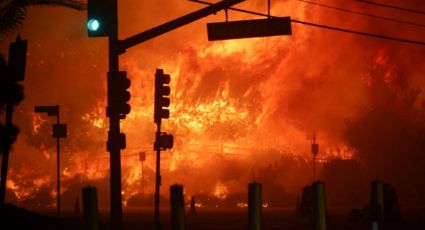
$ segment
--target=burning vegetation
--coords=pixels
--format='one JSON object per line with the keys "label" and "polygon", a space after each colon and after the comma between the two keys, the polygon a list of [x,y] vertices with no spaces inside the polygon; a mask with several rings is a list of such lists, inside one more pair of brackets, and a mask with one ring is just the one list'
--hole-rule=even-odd
{"label": "burning vegetation", "polygon": [[[319,177],[326,180],[336,176],[329,165],[338,164],[338,159],[354,162],[353,171],[339,176],[355,178],[367,188],[369,179],[378,178],[392,182],[400,190],[400,198],[404,204],[411,204],[425,190],[425,180],[416,176],[424,174],[425,125],[424,66],[425,52],[424,47],[368,38],[294,25],[292,36],[248,39],[234,41],[206,42],[205,22],[225,20],[222,12],[136,47],[123,56],[121,68],[126,70],[131,81],[131,112],[121,124],[127,137],[127,147],[122,154],[122,186],[123,203],[125,207],[153,206],[155,177],[153,106],[153,80],[156,67],[166,70],[171,76],[171,96],[170,119],[164,123],[165,129],[175,136],[175,145],[171,151],[163,152],[161,165],[163,182],[161,193],[165,195],[169,185],[176,183],[185,184],[185,198],[198,197],[197,206],[217,206],[246,207],[246,184],[254,180],[264,184],[264,199],[267,206],[294,206],[297,195],[305,184],[312,181],[312,161],[310,146],[313,133],[317,133],[320,152],[318,157]],[[100,191],[100,207],[109,207],[109,156],[105,148],[108,126],[105,110],[107,56],[104,39],[88,40],[84,29],[76,26],[85,20],[84,14],[61,9],[30,8],[21,33],[32,43],[29,47],[27,76],[24,84],[26,98],[17,109],[15,122],[20,128],[21,132],[10,158],[7,201],[28,208],[55,207],[55,142],[51,135],[51,122],[32,112],[35,104],[61,104],[63,111],[61,119],[69,125],[68,138],[63,140],[62,164],[61,168],[63,209],[71,209],[83,186],[96,185]],[[312,7],[297,1],[272,1],[271,14],[283,15],[345,27],[352,27],[373,32],[408,36],[425,39],[422,30],[406,25],[399,26],[397,30],[387,22],[355,16],[348,18],[345,14]],[[160,23],[197,8],[193,2],[163,1],[168,7],[159,9],[160,2],[128,1],[120,4],[120,17],[121,37]],[[265,1],[248,1],[240,7],[257,11],[266,10]],[[52,17],[63,22],[63,26],[38,32],[40,28],[46,28]],[[243,19],[249,16],[231,12],[230,19]],[[147,156],[142,169],[139,152],[146,152]],[[358,192],[359,200],[367,196],[367,190],[362,188]],[[359,8],[359,3],[344,3],[346,7]],[[398,16],[413,19],[408,14]]]}

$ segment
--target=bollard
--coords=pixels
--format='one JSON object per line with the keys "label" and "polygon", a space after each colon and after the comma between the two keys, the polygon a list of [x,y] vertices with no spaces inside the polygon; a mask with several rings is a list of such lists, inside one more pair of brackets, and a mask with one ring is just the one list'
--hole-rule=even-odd
{"label": "bollard", "polygon": [[191,203],[189,215],[192,216],[196,215],[196,209],[195,202],[195,198],[193,195],[191,198]]}
{"label": "bollard", "polygon": [[378,221],[380,228],[382,224],[384,219],[384,183],[385,182],[378,180],[371,182],[371,200],[370,204],[371,208],[371,215],[372,221]]}
{"label": "bollard", "polygon": [[74,215],[78,216],[79,214],[80,216],[80,205],[79,196],[77,196],[74,204]]}
{"label": "bollard", "polygon": [[91,230],[95,230],[99,229],[99,222],[98,209],[97,192],[96,187],[88,186],[84,188],[83,189],[82,191],[83,195],[83,213],[85,224],[86,229]]}
{"label": "bollard", "polygon": [[259,183],[253,182],[248,185],[248,214],[249,230],[261,230],[262,205],[262,191],[261,184]]}
{"label": "bollard", "polygon": [[379,225],[377,221],[373,221],[372,226],[372,230],[379,230]]}
{"label": "bollard", "polygon": [[327,228],[327,220],[326,199],[326,194],[325,183],[320,181],[318,181],[313,183],[313,229],[316,230],[326,230]]}
{"label": "bollard", "polygon": [[185,220],[184,205],[183,190],[183,186],[177,184],[175,185],[170,186],[170,196],[171,206],[172,230],[184,230],[185,228]]}

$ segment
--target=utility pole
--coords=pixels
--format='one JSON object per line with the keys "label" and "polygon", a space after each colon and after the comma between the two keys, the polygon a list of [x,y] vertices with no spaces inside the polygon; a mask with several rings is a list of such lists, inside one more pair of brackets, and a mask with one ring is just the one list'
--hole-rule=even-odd
{"label": "utility pole", "polygon": [[5,95],[1,95],[7,98],[5,125],[6,136],[5,134],[4,140],[0,140],[3,142],[2,156],[1,178],[0,189],[0,205],[5,204],[5,196],[6,192],[9,155],[12,143],[15,141],[18,132],[18,128],[13,125],[12,121],[14,106],[20,103],[23,98],[23,87],[17,82],[23,81],[25,76],[27,44],[27,40],[21,40],[20,36],[18,35],[15,42],[10,44],[9,51],[8,63],[6,67],[6,72],[5,76],[0,76],[6,79],[2,79],[6,86],[4,90]]}
{"label": "utility pole", "polygon": [[319,150],[319,146],[316,142],[316,135],[314,132],[313,137],[313,138],[311,146],[311,150],[313,161],[313,182],[317,181],[316,180],[316,160]]}
{"label": "utility pole", "polygon": [[52,133],[54,138],[56,138],[57,144],[57,158],[56,156],[57,164],[57,214],[59,218],[61,215],[60,189],[60,138],[65,138],[67,135],[67,128],[66,124],[60,124],[59,108],[59,104],[55,106],[35,106],[34,111],[34,112],[39,113],[47,113],[48,116],[56,116],[56,124],[54,124],[52,128],[53,132]]}

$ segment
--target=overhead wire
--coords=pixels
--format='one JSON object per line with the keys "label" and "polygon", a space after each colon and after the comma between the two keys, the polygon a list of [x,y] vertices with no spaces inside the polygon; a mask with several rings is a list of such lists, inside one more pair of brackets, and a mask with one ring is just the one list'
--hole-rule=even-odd
{"label": "overhead wire", "polygon": [[406,21],[393,18],[375,15],[358,11],[356,11],[348,9],[332,6],[320,3],[304,0],[298,0],[298,1],[314,5],[318,6],[332,9],[337,10],[344,12],[361,15],[364,16],[380,19],[395,22],[405,24],[422,27],[425,27],[425,24],[422,24]]}
{"label": "overhead wire", "polygon": [[[304,21],[293,19],[291,19],[291,22],[309,26],[335,31],[355,34],[370,37],[401,42],[410,44],[423,45],[425,46],[425,41],[421,41],[405,39],[397,37],[375,34],[359,31],[330,26]],[[268,17],[268,15],[262,13],[246,10],[233,7],[229,7],[228,9],[239,12],[255,15]],[[188,0],[190,1],[207,5],[212,5],[212,3],[200,0]],[[271,18],[277,18],[279,17],[275,16],[270,15]]]}
{"label": "overhead wire", "polygon": [[405,8],[397,6],[385,4],[372,1],[366,0],[358,0],[356,1],[372,5],[388,8],[399,10],[400,10],[413,13],[421,14],[425,14],[425,11],[422,11],[413,9]]}

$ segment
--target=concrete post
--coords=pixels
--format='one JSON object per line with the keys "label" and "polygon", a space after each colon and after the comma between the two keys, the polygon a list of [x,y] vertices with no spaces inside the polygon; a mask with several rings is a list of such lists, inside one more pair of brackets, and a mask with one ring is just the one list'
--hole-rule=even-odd
{"label": "concrete post", "polygon": [[383,227],[381,225],[383,224],[384,218],[384,189],[384,183],[385,182],[378,180],[371,182],[371,200],[370,204],[371,208],[371,215],[372,221],[376,221],[379,223],[379,227]]}
{"label": "concrete post", "polygon": [[185,228],[185,212],[183,192],[183,186],[181,185],[176,184],[171,186],[170,187],[170,196],[171,206],[172,230],[184,230]]}
{"label": "concrete post", "polygon": [[262,225],[261,221],[262,213],[262,187],[260,183],[253,182],[248,185],[248,214],[249,230],[261,230],[261,225]]}
{"label": "concrete post", "polygon": [[316,230],[326,230],[327,228],[327,219],[326,198],[326,192],[325,183],[320,181],[318,181],[313,183],[313,216],[314,214],[313,221],[313,229]]}
{"label": "concrete post", "polygon": [[99,222],[98,207],[97,192],[96,188],[91,186],[86,186],[88,187],[83,188],[82,192],[83,194],[83,213],[85,224],[85,228],[89,230],[98,230],[99,228]]}

